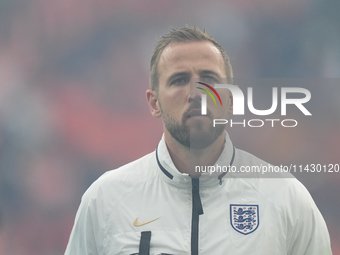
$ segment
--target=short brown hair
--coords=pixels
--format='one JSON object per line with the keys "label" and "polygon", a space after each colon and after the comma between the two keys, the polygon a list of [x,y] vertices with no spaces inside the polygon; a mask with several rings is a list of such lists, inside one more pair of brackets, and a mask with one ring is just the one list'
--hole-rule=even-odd
{"label": "short brown hair", "polygon": [[158,91],[159,80],[158,71],[158,64],[160,57],[163,51],[169,44],[174,43],[189,42],[208,41],[214,44],[221,53],[224,60],[227,79],[228,84],[233,84],[233,76],[232,67],[228,56],[226,52],[216,40],[211,37],[208,33],[194,26],[190,26],[186,26],[178,29],[171,29],[168,33],[161,36],[156,45],[153,52],[150,63],[150,86],[152,90]]}

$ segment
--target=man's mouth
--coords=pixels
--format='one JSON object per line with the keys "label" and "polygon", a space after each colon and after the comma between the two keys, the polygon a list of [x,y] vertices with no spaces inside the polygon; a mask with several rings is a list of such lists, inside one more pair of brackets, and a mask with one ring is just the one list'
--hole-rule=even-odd
{"label": "man's mouth", "polygon": [[187,116],[187,118],[191,118],[197,116],[204,116],[201,114],[201,110],[200,108],[198,109],[193,109],[190,111],[189,112]]}

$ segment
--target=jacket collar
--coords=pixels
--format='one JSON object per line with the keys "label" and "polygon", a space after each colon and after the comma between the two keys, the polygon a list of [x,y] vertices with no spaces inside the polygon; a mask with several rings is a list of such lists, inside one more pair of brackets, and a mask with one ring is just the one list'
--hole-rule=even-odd
{"label": "jacket collar", "polygon": [[[167,147],[163,134],[162,138],[156,150],[156,158],[159,169],[159,173],[162,179],[168,183],[180,187],[191,187],[191,178],[188,174],[179,172],[175,166],[172,160]],[[217,166],[224,167],[225,165],[225,168],[232,164],[235,156],[235,149],[231,141],[227,132],[225,131],[226,134],[225,139],[224,148],[220,156],[214,165],[217,170]],[[212,173],[203,173],[200,178],[200,187],[217,185],[221,183],[224,176],[228,175],[228,173],[221,171],[216,172]]]}

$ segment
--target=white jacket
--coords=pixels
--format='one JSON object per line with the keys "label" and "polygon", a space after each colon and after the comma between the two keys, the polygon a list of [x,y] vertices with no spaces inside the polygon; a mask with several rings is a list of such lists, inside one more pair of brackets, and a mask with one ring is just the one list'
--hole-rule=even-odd
{"label": "white jacket", "polygon": [[[329,234],[322,216],[305,187],[293,177],[287,178],[233,178],[238,174],[227,173],[220,182],[219,176],[202,177],[193,181],[189,175],[178,172],[171,159],[163,137],[156,151],[115,170],[107,172],[91,185],[83,196],[65,254],[70,255],[127,255],[134,254],[219,255],[229,254],[290,255],[331,255]],[[227,167],[230,163],[238,168],[243,165],[263,165],[267,163],[246,152],[234,148],[227,134],[224,150],[216,164]]]}

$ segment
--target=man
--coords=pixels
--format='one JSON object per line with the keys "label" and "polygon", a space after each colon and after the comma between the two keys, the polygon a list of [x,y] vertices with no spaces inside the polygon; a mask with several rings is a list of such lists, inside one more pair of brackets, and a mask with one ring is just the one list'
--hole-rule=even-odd
{"label": "man", "polygon": [[218,43],[206,33],[194,27],[184,27],[170,32],[162,37],[155,48],[151,61],[150,81],[151,87],[146,94],[151,113],[154,117],[163,119],[164,134],[155,151],[133,162],[105,174],[92,184],[83,196],[65,254],[70,255],[101,254],[177,254],[252,254],[327,255],[331,253],[329,236],[325,222],[305,187],[294,178],[255,178],[256,176],[234,175],[229,171],[220,172],[206,171],[196,171],[196,166],[216,166],[233,167],[269,165],[252,155],[234,147],[222,125],[213,128],[212,119],[225,119],[233,110],[233,99],[229,90],[222,89],[218,91],[223,106],[215,105],[212,100],[207,100],[207,114],[202,114],[201,104],[203,89],[222,82],[232,84],[232,71],[228,56]]}

